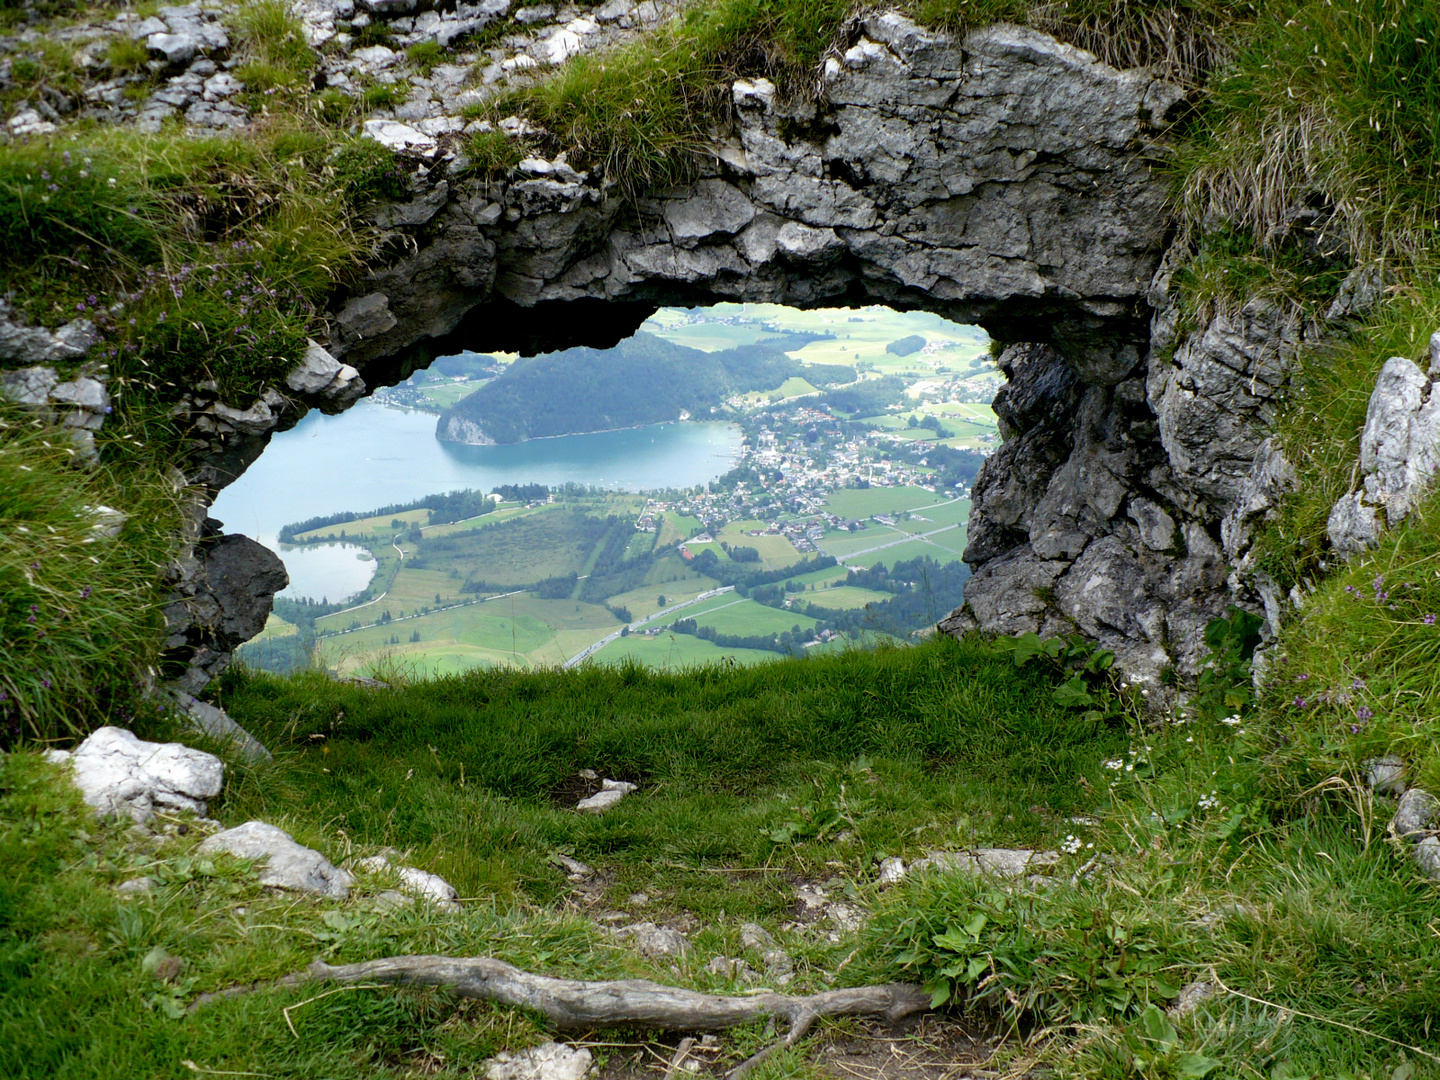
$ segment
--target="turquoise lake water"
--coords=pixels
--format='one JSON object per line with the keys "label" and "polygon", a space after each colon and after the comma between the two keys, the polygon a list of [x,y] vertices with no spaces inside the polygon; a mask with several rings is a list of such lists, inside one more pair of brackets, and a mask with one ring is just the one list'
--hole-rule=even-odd
{"label": "turquoise lake water", "polygon": [[275,537],[283,525],[319,515],[348,510],[363,511],[464,487],[486,491],[505,483],[584,484],[623,492],[687,487],[713,480],[734,466],[742,438],[739,427],[723,423],[675,423],[490,446],[464,446],[435,440],[435,415],[363,402],[337,417],[312,412],[293,429],[275,437],[260,459],[238,480],[222,492],[210,512],[231,533],[244,533],[280,553],[292,580],[284,595],[340,600],[366,587],[375,567],[368,553],[354,545],[338,544],[281,550]]}

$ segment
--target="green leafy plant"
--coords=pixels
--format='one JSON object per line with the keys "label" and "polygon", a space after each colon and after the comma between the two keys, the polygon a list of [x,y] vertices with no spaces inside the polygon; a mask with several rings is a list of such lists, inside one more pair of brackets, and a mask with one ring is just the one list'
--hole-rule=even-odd
{"label": "green leafy plant", "polygon": [[1235,713],[1252,703],[1251,664],[1255,650],[1260,641],[1261,618],[1232,605],[1224,616],[1213,620],[1206,626],[1203,639],[1210,652],[1202,662],[1190,702],[1193,709],[1202,719],[1217,720]]}
{"label": "green leafy plant", "polygon": [[1014,638],[1004,638],[997,641],[997,646],[1010,651],[1015,667],[1020,668],[1033,663],[1050,671],[1058,682],[1052,693],[1054,701],[1060,706],[1081,711],[1085,720],[1098,723],[1128,716],[1129,695],[1113,672],[1115,657],[1112,651],[1102,649],[1078,634],[1065,637],[1042,638],[1032,631]]}
{"label": "green leafy plant", "polygon": [[794,844],[803,841],[827,841],[845,829],[857,830],[863,821],[877,811],[877,802],[869,790],[875,782],[870,761],[862,756],[843,769],[823,762],[814,763],[820,774],[813,779],[809,797],[791,808],[794,814],[767,832],[775,844]]}
{"label": "green leafy plant", "polygon": [[1127,1027],[1122,1036],[1123,1047],[1129,1059],[1128,1064],[1146,1078],[1173,1077],[1177,1080],[1203,1080],[1222,1065],[1219,1060],[1183,1049],[1178,1031],[1155,1004],[1149,1004],[1134,1024]]}
{"label": "green leafy plant", "polygon": [[1058,882],[1037,894],[997,888],[992,879],[964,874],[933,876],[883,907],[872,923],[873,932],[891,965],[922,980],[936,1007],[955,1001],[991,1007],[1009,1020],[1038,1019],[1045,1023],[1090,1023],[1101,1019],[1133,1017],[1155,1002],[1172,1000],[1180,991],[1170,971],[1184,943],[1167,940],[1169,928],[1149,925],[1147,912],[1113,895]]}

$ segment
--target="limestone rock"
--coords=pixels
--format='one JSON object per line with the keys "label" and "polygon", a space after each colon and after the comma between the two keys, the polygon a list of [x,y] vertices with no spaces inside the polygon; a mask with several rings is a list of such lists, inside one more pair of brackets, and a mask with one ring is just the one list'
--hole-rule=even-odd
{"label": "limestone rock", "polygon": [[643,955],[652,959],[684,956],[689,950],[689,943],[684,934],[672,928],[660,926],[648,921],[622,927],[617,933],[621,936],[632,939],[637,950]]}
{"label": "limestone rock", "polygon": [[1432,378],[1406,357],[1393,357],[1384,364],[1371,396],[1361,437],[1359,468],[1364,487],[1341,498],[1332,510],[1327,528],[1332,547],[1346,558],[1374,546],[1385,526],[1393,527],[1405,519],[1423,495],[1440,464],[1440,394],[1433,394]]}
{"label": "limestone rock", "polygon": [[628,782],[605,779],[602,783],[602,789],[594,794],[576,803],[576,810],[598,814],[615,805],[627,795],[637,789],[637,785]]}
{"label": "limestone rock", "polygon": [[222,761],[212,755],[174,743],[159,744],[142,740],[127,730],[106,726],[87,737],[69,758],[74,780],[87,804],[105,816],[124,814],[137,822],[149,821],[156,812],[188,811],[203,816],[207,809],[206,800],[220,793],[224,769]]}
{"label": "limestone rock", "polygon": [[877,880],[881,884],[891,884],[901,881],[907,873],[907,869],[902,859],[895,857],[882,859]]}
{"label": "limestone rock", "polygon": [[402,891],[431,902],[444,910],[459,910],[458,892],[440,876],[408,866],[393,866],[388,856],[382,853],[360,861],[357,868],[370,873],[381,873],[393,870],[398,877]]}
{"label": "limestone rock", "polygon": [[1427,834],[1440,818],[1440,800],[1421,788],[1412,787],[1401,797],[1390,829],[1397,837],[1417,840]]}
{"label": "limestone rock", "polygon": [[1027,849],[1007,849],[980,848],[968,852],[934,851],[910,866],[911,873],[933,870],[964,873],[970,875],[990,875],[1009,878],[1021,877],[1055,864],[1060,857],[1054,852],[1039,852]]}
{"label": "limestone rock", "polygon": [[227,853],[243,859],[264,860],[259,872],[259,883],[265,886],[343,899],[347,897],[354,878],[346,871],[336,867],[319,853],[296,843],[290,835],[277,827],[260,821],[250,821],[238,827],[214,834],[202,843],[198,850],[203,853]]}
{"label": "limestone rock", "polygon": [[1440,840],[1433,836],[1427,836],[1419,841],[1413,850],[1413,856],[1414,860],[1423,873],[1433,880],[1440,881]]}
{"label": "limestone rock", "polygon": [[486,1080],[582,1080],[591,1071],[593,1059],[589,1049],[551,1042],[517,1053],[502,1052],[485,1067]]}
{"label": "limestone rock", "polygon": [[1407,772],[1404,760],[1395,755],[1387,755],[1379,758],[1372,759],[1364,763],[1367,783],[1376,794],[1385,795],[1403,795],[1407,787]]}

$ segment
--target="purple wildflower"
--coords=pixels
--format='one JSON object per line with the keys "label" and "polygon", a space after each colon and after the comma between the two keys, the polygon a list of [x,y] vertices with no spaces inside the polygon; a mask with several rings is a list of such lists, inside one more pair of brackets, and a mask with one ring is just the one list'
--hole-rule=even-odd
{"label": "purple wildflower", "polygon": [[1303,698],[1298,696],[1293,699],[1292,704],[1298,708],[1303,708],[1307,707],[1307,701]]}
{"label": "purple wildflower", "polygon": [[1438,619],[1435,614],[1431,613],[1424,616],[1423,622],[1427,625],[1434,625]]}
{"label": "purple wildflower", "polygon": [[1364,706],[1360,706],[1356,712],[1357,719],[1363,723],[1368,722],[1372,719],[1374,715],[1372,710]]}

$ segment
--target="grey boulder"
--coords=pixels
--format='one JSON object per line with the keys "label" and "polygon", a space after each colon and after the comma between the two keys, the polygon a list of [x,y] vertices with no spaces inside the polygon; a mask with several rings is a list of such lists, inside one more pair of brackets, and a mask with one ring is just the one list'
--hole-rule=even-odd
{"label": "grey boulder", "polygon": [[198,850],[203,853],[228,853],[240,858],[265,861],[259,872],[259,883],[265,886],[343,899],[348,896],[354,878],[348,872],[335,866],[321,854],[299,844],[287,833],[275,826],[259,821],[252,821],[214,835],[201,844]]}

